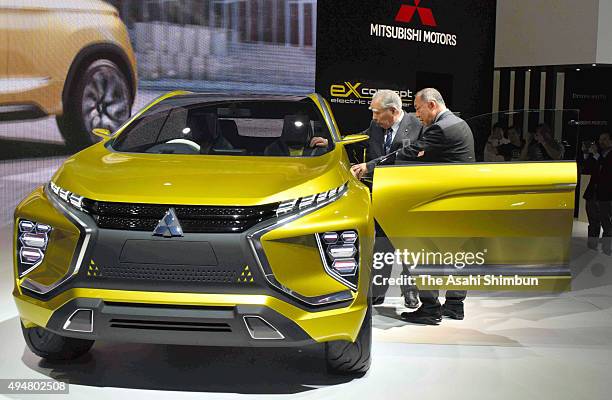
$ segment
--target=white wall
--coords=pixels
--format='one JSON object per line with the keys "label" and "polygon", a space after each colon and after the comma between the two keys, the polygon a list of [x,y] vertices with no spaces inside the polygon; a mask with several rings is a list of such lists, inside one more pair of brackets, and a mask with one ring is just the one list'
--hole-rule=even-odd
{"label": "white wall", "polygon": [[612,0],[600,0],[599,5],[599,15],[598,34],[596,62],[599,63],[612,64]]}
{"label": "white wall", "polygon": [[[612,61],[612,0],[530,0],[526,1],[508,0],[498,0],[497,9],[496,48],[495,67],[508,67],[599,63]],[[598,38],[605,38],[606,42],[600,41],[601,46],[597,48]]]}

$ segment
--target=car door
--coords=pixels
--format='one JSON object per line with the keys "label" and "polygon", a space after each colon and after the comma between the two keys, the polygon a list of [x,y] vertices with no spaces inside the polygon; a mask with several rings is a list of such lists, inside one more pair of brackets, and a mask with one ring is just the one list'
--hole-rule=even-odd
{"label": "car door", "polygon": [[[402,261],[410,267],[418,287],[491,290],[507,289],[516,290],[561,291],[570,289],[571,277],[569,267],[577,170],[574,153],[568,150],[563,159],[554,161],[500,160],[495,162],[408,164],[376,167],[373,180],[373,207],[375,219],[401,255],[407,256]],[[467,121],[474,133],[477,159],[482,159],[492,121],[508,119],[508,114],[483,116]],[[577,140],[576,127],[566,122],[572,119],[571,112],[553,111],[549,115],[556,119],[556,142],[568,148],[567,138]],[[534,130],[535,124],[532,113],[525,112],[521,122],[528,130]]]}

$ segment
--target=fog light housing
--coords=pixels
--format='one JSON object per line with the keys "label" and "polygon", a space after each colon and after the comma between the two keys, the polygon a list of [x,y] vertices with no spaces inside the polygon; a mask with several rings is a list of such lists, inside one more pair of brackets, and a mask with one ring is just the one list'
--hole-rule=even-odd
{"label": "fog light housing", "polygon": [[28,220],[22,219],[17,222],[18,228],[18,237],[16,249],[17,253],[17,261],[19,278],[23,277],[41,264],[44,258],[52,228],[50,225],[35,222]]}
{"label": "fog light housing", "polygon": [[358,235],[356,231],[352,230],[320,233],[315,235],[324,267],[327,273],[340,282],[344,284],[353,290],[357,290],[359,266]]}

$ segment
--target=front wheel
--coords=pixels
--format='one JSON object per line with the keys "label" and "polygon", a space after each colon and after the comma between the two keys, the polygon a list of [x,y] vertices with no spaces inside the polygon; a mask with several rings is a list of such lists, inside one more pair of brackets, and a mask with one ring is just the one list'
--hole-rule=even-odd
{"label": "front wheel", "polygon": [[25,328],[22,322],[21,327],[24,338],[28,347],[33,353],[42,358],[53,361],[70,360],[77,358],[87,353],[94,344],[93,340],[80,339],[61,336],[45,329],[40,327]]}
{"label": "front wheel", "polygon": [[326,342],[326,358],[328,371],[332,373],[341,374],[363,374],[369,369],[371,362],[372,324],[372,305],[370,299],[365,317],[355,342],[341,341]]}

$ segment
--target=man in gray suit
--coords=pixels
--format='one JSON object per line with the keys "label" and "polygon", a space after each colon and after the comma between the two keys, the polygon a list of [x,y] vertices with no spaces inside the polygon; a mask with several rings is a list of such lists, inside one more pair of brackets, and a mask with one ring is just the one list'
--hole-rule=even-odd
{"label": "man in gray suit", "polygon": [[[402,102],[400,96],[392,90],[379,90],[373,97],[369,108],[372,112],[372,121],[368,129],[363,133],[369,135],[369,140],[365,142],[367,163],[371,172],[375,165],[394,164],[397,151],[406,145],[417,140],[422,126],[414,114],[405,113],[402,109]],[[384,265],[382,269],[375,271],[373,278],[380,274],[381,278],[378,282],[386,282],[381,285],[374,285],[372,290],[373,304],[382,304],[388,289],[387,278],[391,276],[392,265]],[[401,291],[404,298],[404,305],[408,308],[416,308],[418,304],[418,291],[415,285],[401,285]],[[393,253],[395,249],[381,227],[376,223],[377,238],[375,252]],[[409,268],[402,264],[402,275],[409,276]]]}
{"label": "man in gray suit", "polygon": [[[396,154],[401,148],[417,140],[422,127],[421,123],[414,114],[405,113],[402,109],[402,102],[400,97],[394,90],[378,90],[373,97],[369,108],[372,112],[372,120],[369,128],[361,133],[369,136],[369,140],[358,144],[355,148],[360,155],[365,150],[365,156],[370,173],[376,165],[394,164]],[[379,305],[383,303],[388,286],[387,281],[391,274],[392,266],[385,264],[380,270],[374,271],[373,278],[374,282],[385,282],[379,285],[374,284],[372,290],[372,300],[374,305]],[[392,253],[396,250],[380,226],[376,222],[376,243],[375,252]],[[401,291],[404,298],[404,304],[406,308],[416,308],[418,304],[418,289],[413,285],[401,285]],[[320,146],[325,147],[329,144],[325,138],[316,137],[310,142],[311,147]],[[409,270],[406,265],[402,265],[402,276],[409,277]],[[375,279],[378,275],[383,279]],[[363,165],[365,170],[366,163],[357,165]]]}
{"label": "man in gray suit", "polygon": [[366,148],[366,158],[369,171],[372,171],[375,165],[390,164],[395,164],[395,153],[404,146],[408,145],[417,140],[422,126],[421,122],[417,119],[415,113],[405,113],[402,109],[402,100],[396,92],[389,90],[379,90],[373,97],[369,108],[372,112],[372,120],[370,126],[365,132],[370,138],[365,144]]}

